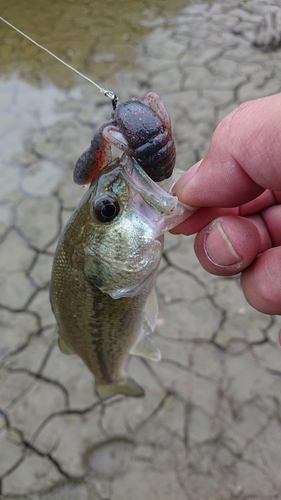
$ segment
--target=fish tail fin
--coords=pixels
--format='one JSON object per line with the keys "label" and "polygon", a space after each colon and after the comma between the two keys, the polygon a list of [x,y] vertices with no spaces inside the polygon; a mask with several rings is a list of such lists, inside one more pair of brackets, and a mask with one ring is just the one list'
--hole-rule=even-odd
{"label": "fish tail fin", "polygon": [[131,378],[126,376],[118,382],[114,382],[110,384],[99,384],[95,386],[96,392],[100,399],[104,400],[114,396],[120,394],[131,397],[141,397],[145,395],[144,389]]}

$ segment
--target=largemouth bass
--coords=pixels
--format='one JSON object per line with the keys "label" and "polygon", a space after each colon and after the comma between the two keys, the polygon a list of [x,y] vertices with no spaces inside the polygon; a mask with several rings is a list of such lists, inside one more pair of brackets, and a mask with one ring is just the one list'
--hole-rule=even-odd
{"label": "largemouth bass", "polygon": [[176,225],[192,213],[192,209],[181,204],[177,198],[168,193],[171,182],[164,189],[151,180],[133,159],[124,155],[106,166],[93,180],[88,190],[66,226],[59,240],[53,264],[50,295],[52,307],[59,326],[59,347],[63,353],[74,353],[80,356],[94,376],[96,392],[102,400],[118,394],[130,396],[144,396],[143,388],[124,373],[124,361],[129,353],[143,356],[156,361],[162,356],[147,334],[154,330],[157,318],[157,302],[154,290],[154,284],[163,249],[163,233]]}

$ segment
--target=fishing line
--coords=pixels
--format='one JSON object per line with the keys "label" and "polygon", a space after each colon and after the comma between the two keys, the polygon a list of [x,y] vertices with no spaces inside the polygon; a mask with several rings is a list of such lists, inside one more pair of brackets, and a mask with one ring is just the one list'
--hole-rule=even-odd
{"label": "fishing line", "polygon": [[56,55],[46,48],[34,40],[2,17],[0,17],[1,22],[2,21],[16,31],[27,39],[38,47],[46,52],[61,63],[88,81],[99,89],[101,93],[103,93],[105,96],[110,98],[112,103],[113,109],[116,109],[118,98],[112,91],[105,90],[92,80],[67,63],[61,59]]}

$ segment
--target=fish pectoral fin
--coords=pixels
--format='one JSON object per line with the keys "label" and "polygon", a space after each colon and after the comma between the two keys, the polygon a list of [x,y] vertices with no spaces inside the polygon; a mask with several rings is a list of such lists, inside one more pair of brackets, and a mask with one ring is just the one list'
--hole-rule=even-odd
{"label": "fish pectoral fin", "polygon": [[63,338],[59,334],[58,343],[59,349],[60,349],[62,353],[70,355],[70,354],[74,354],[74,352],[67,344]]}
{"label": "fish pectoral fin", "polygon": [[137,384],[134,380],[129,377],[125,376],[122,380],[118,382],[114,382],[110,384],[102,385],[104,384],[99,384],[95,386],[96,392],[100,399],[104,400],[114,396],[120,394],[131,397],[141,397],[145,395],[145,392],[141,386]]}
{"label": "fish pectoral fin", "polygon": [[155,287],[153,287],[149,294],[146,302],[144,311],[145,313],[145,321],[153,333],[154,330],[157,322],[158,310],[158,302]]}
{"label": "fish pectoral fin", "polygon": [[159,349],[149,337],[145,335],[143,335],[140,339],[130,351],[130,354],[132,354],[140,356],[155,361],[160,361],[161,357],[161,353]]}

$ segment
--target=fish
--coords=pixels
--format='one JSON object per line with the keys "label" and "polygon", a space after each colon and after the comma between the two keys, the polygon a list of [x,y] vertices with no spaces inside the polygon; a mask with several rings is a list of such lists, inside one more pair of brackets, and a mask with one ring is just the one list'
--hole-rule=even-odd
{"label": "fish", "polygon": [[119,394],[132,397],[144,396],[144,388],[124,372],[124,363],[129,354],[138,355],[158,362],[162,355],[149,336],[156,326],[158,307],[154,284],[163,250],[163,233],[183,220],[193,212],[193,208],[183,205],[170,191],[171,184],[164,189],[150,178],[132,157],[124,155],[107,164],[92,181],[89,188],[71,217],[60,237],[53,262],[50,291],[51,305],[59,327],[59,347],[64,354],[77,354],[94,376],[96,394],[102,401]]}

